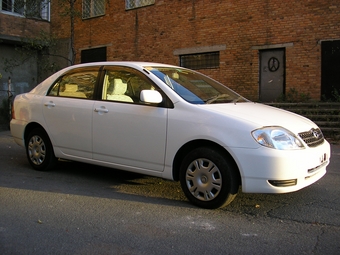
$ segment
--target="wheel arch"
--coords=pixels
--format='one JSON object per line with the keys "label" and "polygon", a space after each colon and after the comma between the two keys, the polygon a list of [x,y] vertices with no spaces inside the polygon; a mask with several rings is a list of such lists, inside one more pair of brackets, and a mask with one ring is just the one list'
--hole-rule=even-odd
{"label": "wheel arch", "polygon": [[51,140],[48,134],[41,124],[34,122],[30,122],[26,127],[24,133],[24,143],[27,157],[30,164],[35,170],[42,171],[47,171],[51,169],[55,166],[57,162],[57,158],[55,157],[54,150]]}
{"label": "wheel arch", "polygon": [[36,122],[32,122],[28,124],[25,129],[24,134],[24,144],[26,144],[27,138],[29,134],[33,129],[37,128],[41,128],[46,134],[50,140],[51,140],[48,135],[44,127],[38,123]]}
{"label": "wheel arch", "polygon": [[241,177],[239,169],[234,159],[228,151],[220,145],[214,142],[207,140],[194,140],[185,144],[179,149],[174,158],[172,172],[173,170],[173,178],[175,181],[179,181],[179,174],[180,166],[185,156],[192,150],[198,147],[205,147],[212,148],[218,151],[222,154],[227,158],[228,158],[229,162],[232,163],[237,171],[236,172],[238,179],[239,184],[241,185]]}

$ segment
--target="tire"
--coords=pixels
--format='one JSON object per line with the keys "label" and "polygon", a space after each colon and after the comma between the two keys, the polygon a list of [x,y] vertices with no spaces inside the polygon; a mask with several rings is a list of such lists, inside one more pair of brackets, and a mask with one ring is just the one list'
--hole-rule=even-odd
{"label": "tire", "polygon": [[41,128],[34,128],[29,134],[26,140],[26,154],[29,162],[31,166],[35,169],[39,171],[47,171],[53,168],[57,161],[54,154],[52,145],[48,136],[45,131]]}
{"label": "tire", "polygon": [[180,181],[182,189],[189,201],[195,205],[207,209],[214,209],[223,207],[231,203],[236,196],[239,188],[239,180],[235,164],[233,163],[218,150],[205,147],[200,147],[189,152],[182,162],[180,169]]}

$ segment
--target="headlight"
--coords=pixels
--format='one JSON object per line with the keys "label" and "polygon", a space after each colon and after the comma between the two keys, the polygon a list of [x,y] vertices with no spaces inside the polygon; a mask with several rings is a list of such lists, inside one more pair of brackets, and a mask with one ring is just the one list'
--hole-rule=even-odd
{"label": "headlight", "polygon": [[265,127],[252,131],[252,135],[253,137],[259,144],[267,147],[276,149],[281,150],[286,150],[303,149],[304,147],[301,141],[291,132],[281,127]]}

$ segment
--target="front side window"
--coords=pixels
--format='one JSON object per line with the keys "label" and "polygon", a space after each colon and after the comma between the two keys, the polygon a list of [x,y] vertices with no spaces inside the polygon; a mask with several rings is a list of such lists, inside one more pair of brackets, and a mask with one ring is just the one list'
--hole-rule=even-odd
{"label": "front side window", "polygon": [[128,10],[137,8],[146,6],[151,5],[153,5],[155,2],[155,0],[125,0],[125,9]]}
{"label": "front side window", "polygon": [[82,3],[82,18],[85,19],[86,19],[94,17],[101,16],[105,14],[105,0],[83,0]]}
{"label": "front side window", "polygon": [[107,68],[104,80],[102,96],[102,100],[115,101],[134,103],[140,103],[140,92],[143,90],[153,90],[156,88],[151,81],[137,71],[127,68],[115,67],[117,68]]}
{"label": "front side window", "polygon": [[82,70],[82,71],[73,72],[65,75],[59,78],[57,82],[54,84],[48,95],[51,96],[68,97],[75,98],[92,99],[93,97],[94,89],[98,74],[97,71]]}

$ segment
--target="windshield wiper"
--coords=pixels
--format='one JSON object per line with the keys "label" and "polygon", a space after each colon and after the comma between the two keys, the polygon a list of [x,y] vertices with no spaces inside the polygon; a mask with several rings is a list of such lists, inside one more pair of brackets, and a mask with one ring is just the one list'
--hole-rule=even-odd
{"label": "windshield wiper", "polygon": [[235,104],[242,99],[244,98],[241,96],[239,96],[239,97],[233,100],[232,102]]}
{"label": "windshield wiper", "polygon": [[210,104],[217,100],[221,98],[226,98],[231,97],[227,94],[220,94],[216,96],[215,96],[204,101],[206,104]]}

